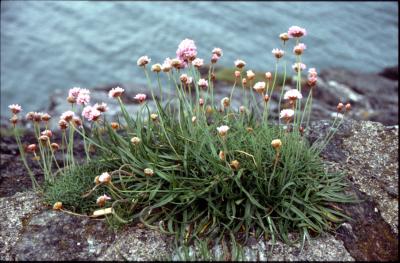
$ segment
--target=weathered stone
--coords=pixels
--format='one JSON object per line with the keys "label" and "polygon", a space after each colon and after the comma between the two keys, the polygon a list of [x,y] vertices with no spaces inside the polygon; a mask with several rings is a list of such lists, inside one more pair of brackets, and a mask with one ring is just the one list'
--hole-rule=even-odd
{"label": "weathered stone", "polygon": [[0,258],[3,260],[15,260],[15,257],[11,256],[10,250],[15,246],[21,234],[23,227],[27,220],[40,210],[42,206],[37,195],[33,192],[29,191],[28,192],[18,193],[11,197],[4,197],[0,198],[0,218]]}
{"label": "weathered stone", "polygon": [[102,260],[115,260],[142,261],[165,260],[169,258],[171,254],[173,241],[172,236],[166,236],[157,231],[146,229],[142,229],[136,226],[129,226],[118,231],[115,237],[115,240],[103,254],[102,256],[97,259]]}
{"label": "weathered stone", "polygon": [[[377,202],[382,213],[383,218],[390,224],[396,234],[398,230],[398,199],[392,195],[398,194],[398,125],[388,129],[383,125],[377,122],[361,121],[359,122],[346,120],[328,146],[322,153],[322,157],[337,164],[337,169],[347,173],[348,177],[356,184],[356,188],[370,196]],[[311,129],[309,138],[313,140],[318,137],[325,136],[330,126],[328,122],[320,122],[314,123]]]}
{"label": "weathered stone", "polygon": [[[398,190],[398,126],[386,127],[377,122],[345,120],[329,144],[321,154],[326,161],[327,167],[332,170],[346,173],[351,187],[348,192],[354,195],[363,202],[338,206],[354,220],[348,223],[351,227],[339,227],[337,237],[344,241],[345,246],[354,258],[361,260],[396,260],[398,256],[398,200],[397,196]],[[330,126],[327,121],[314,122],[308,134],[310,141],[326,136]]]}
{"label": "weathered stone", "polygon": [[32,218],[22,230],[20,236],[19,240],[12,249],[11,253],[16,260],[76,260],[94,260],[109,246],[114,239],[114,234],[108,228],[104,220],[96,220],[83,216],[74,216],[58,211],[52,211],[46,210]]}

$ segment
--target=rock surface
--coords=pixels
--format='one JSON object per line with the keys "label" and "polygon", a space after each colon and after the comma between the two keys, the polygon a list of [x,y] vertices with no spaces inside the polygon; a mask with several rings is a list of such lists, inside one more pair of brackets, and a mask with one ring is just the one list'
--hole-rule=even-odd
{"label": "rock surface", "polygon": [[[327,169],[338,170],[346,173],[351,186],[348,191],[357,195],[363,202],[347,205],[337,205],[354,220],[342,224],[336,233],[326,234],[311,240],[300,254],[299,245],[289,246],[278,242],[270,252],[272,243],[259,240],[245,246],[245,260],[252,260],[354,260],[398,260],[398,126],[389,127],[375,122],[346,120],[326,148],[321,154],[327,165]],[[60,211],[54,212],[40,204],[40,198],[30,191],[0,198],[0,209],[5,212],[0,215],[1,234],[0,239],[0,258],[8,260],[49,260],[54,258],[68,260],[138,260],[177,259],[172,249],[172,238],[158,232],[131,225],[116,231],[109,229],[104,221],[75,216]],[[326,134],[330,126],[327,121],[313,122],[307,136],[312,141]],[[215,246],[213,250],[216,259],[221,254]]]}
{"label": "rock surface", "polygon": [[[346,173],[351,186],[348,192],[355,195],[364,202],[348,205],[339,205],[340,208],[355,220],[342,225],[337,234],[337,238],[341,239],[352,256],[358,260],[394,260],[398,258],[398,182],[399,178],[398,171],[398,126],[385,126],[379,123],[366,121],[345,121],[333,139],[321,154],[326,161],[328,167],[334,171],[340,171]],[[326,135],[330,126],[327,121],[313,123],[308,136],[312,142],[317,138]]]}
{"label": "rock surface", "polygon": [[2,212],[0,214],[0,227],[1,231],[0,238],[0,259],[9,261],[15,260],[11,251],[16,246],[17,242],[22,234],[23,228],[27,221],[35,215],[42,207],[36,194],[29,191],[18,193],[11,197],[4,197],[0,198],[0,208]]}

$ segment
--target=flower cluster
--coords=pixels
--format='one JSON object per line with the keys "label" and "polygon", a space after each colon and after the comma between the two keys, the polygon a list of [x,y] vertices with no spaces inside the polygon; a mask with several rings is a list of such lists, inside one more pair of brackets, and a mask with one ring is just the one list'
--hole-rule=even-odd
{"label": "flower cluster", "polygon": [[307,33],[306,29],[302,28],[298,26],[291,26],[288,31],[287,33],[290,39],[291,38],[299,38],[307,35]]}
{"label": "flower cluster", "polygon": [[87,89],[83,89],[78,87],[74,87],[69,90],[69,94],[67,98],[67,101],[72,104],[76,103],[79,105],[85,105],[89,103],[90,101],[90,91]]}
{"label": "flower cluster", "polygon": [[193,40],[189,39],[185,39],[179,44],[178,48],[176,52],[177,58],[184,62],[185,63],[192,61],[196,58],[197,54],[197,49]]}

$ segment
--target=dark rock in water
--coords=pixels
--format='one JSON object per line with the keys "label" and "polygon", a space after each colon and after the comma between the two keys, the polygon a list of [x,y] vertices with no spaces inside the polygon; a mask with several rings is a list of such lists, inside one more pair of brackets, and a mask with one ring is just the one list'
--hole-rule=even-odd
{"label": "dark rock in water", "polygon": [[389,79],[398,81],[398,72],[399,74],[398,66],[392,66],[394,67],[390,67],[386,68],[378,74]]}
{"label": "dark rock in water", "polygon": [[[325,70],[320,73],[321,80],[318,85],[317,89],[320,88],[322,93],[331,93],[328,97],[331,99],[326,98],[322,100],[325,104],[333,100],[337,106],[338,98],[343,102],[350,102],[353,106],[349,116],[358,120],[368,120],[380,122],[386,125],[393,125],[398,124],[398,81],[385,78],[378,74],[362,73],[341,69],[332,69],[330,70]],[[318,101],[318,94],[316,96]]]}
{"label": "dark rock in water", "polygon": [[[345,172],[350,186],[347,191],[357,196],[362,202],[351,204],[332,204],[354,220],[342,224],[335,233],[327,233],[312,239],[300,254],[300,245],[288,246],[278,240],[271,252],[271,240],[254,240],[245,247],[245,260],[351,260],[398,260],[398,126],[385,126],[377,122],[346,120],[321,155],[325,162],[328,170]],[[0,214],[0,257],[7,260],[26,259],[35,260],[58,259],[71,260],[75,259],[88,260],[94,259],[109,260],[136,260],[179,259],[178,255],[179,251],[172,251],[172,237],[137,226],[129,225],[117,231],[110,230],[103,221],[80,216],[74,216],[61,211],[53,212],[39,203],[40,197],[30,191],[0,198],[0,209],[5,212]],[[313,122],[306,134],[311,142],[326,135],[330,126],[328,121]],[[221,259],[222,249],[217,245],[211,249],[214,256]],[[196,249],[192,247],[192,255],[196,254]]]}

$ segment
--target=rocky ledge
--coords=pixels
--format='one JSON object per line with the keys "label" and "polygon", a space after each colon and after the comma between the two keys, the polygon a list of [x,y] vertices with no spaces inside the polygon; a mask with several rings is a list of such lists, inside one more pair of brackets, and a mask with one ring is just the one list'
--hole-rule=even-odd
{"label": "rocky ledge", "polygon": [[[398,260],[398,126],[386,126],[376,122],[347,120],[321,154],[326,163],[327,169],[338,170],[346,173],[350,185],[348,192],[357,195],[362,202],[349,205],[338,205],[339,209],[351,216],[353,220],[342,224],[336,232],[328,233],[312,239],[300,254],[300,245],[288,246],[278,241],[273,247],[271,241],[250,239],[245,248],[245,260],[277,260],[281,261],[314,260],[322,261],[329,260],[341,261],[354,260],[364,260],[393,261]],[[179,259],[178,252],[173,250],[171,237],[156,231],[147,229],[140,225],[128,225],[118,230],[111,230],[104,220],[96,220],[63,212],[54,211],[42,204],[41,197],[31,191],[24,191],[0,198],[0,229],[0,258],[8,260],[142,260]],[[327,121],[314,121],[307,136],[312,141],[326,134],[330,126]],[[220,247],[216,246],[210,250],[216,259],[225,259]],[[13,152],[4,153],[2,144],[2,159]],[[14,176],[21,179],[25,176],[19,173]],[[7,164],[2,163],[2,171]],[[195,253],[196,248],[192,248],[191,253]]]}

